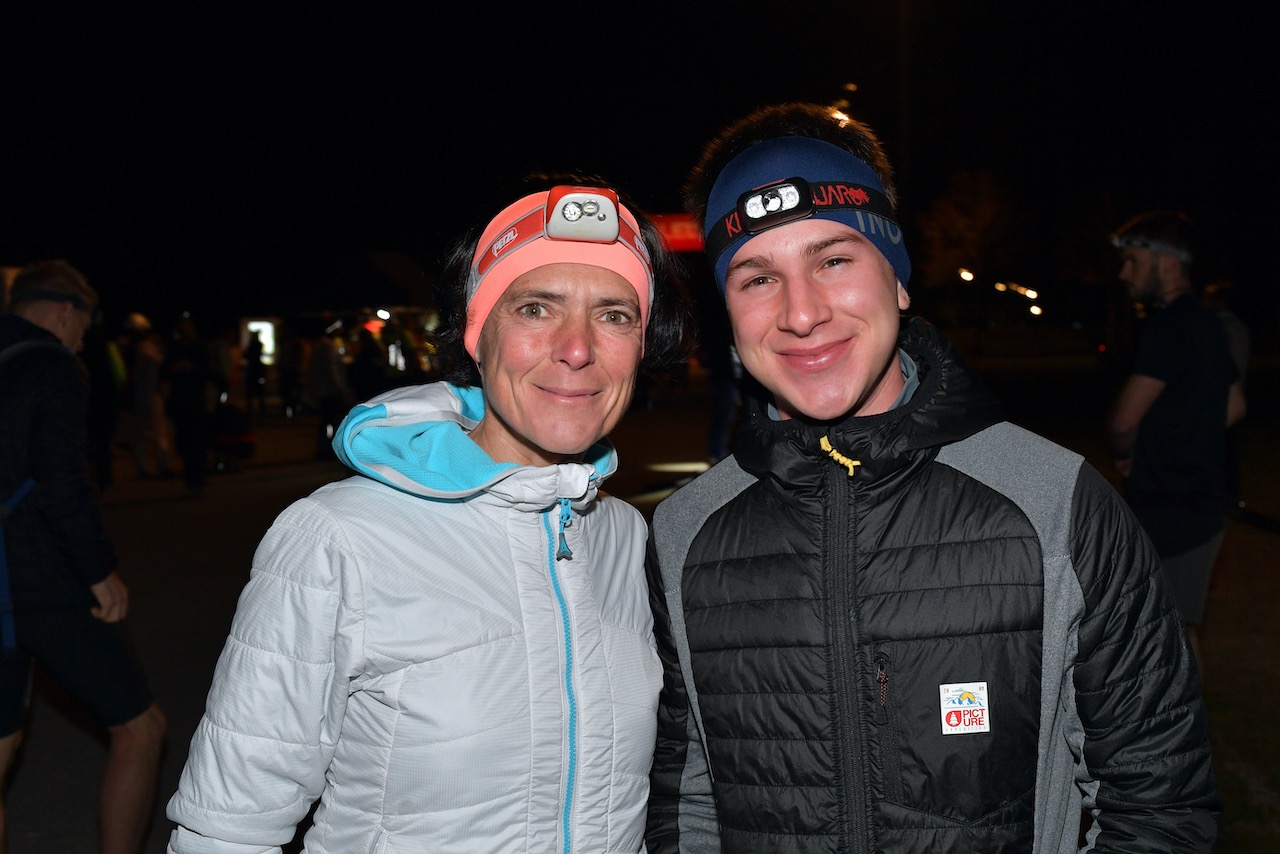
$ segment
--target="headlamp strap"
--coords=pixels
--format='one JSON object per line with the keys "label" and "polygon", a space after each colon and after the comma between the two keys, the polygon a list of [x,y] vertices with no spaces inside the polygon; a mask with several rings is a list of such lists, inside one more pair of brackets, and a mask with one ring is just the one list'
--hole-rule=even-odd
{"label": "headlamp strap", "polygon": [[[782,224],[806,218],[829,211],[854,211],[876,216],[897,225],[892,207],[883,191],[865,185],[840,181],[808,182],[801,178],[791,178],[747,191],[740,196],[735,209],[722,216],[709,231],[705,240],[706,252],[713,265],[722,253],[745,233],[753,235]],[[794,188],[797,192],[799,202],[793,207],[753,217],[749,210],[755,206],[751,203],[774,190]],[[869,229],[858,228],[866,234]]]}
{"label": "headlamp strap", "polygon": [[[494,239],[479,257],[475,265],[475,274],[482,278],[492,266],[503,257],[523,245],[544,236],[553,240],[575,242],[599,242],[590,240],[576,241],[572,238],[557,238],[546,234],[546,206],[539,206],[524,215]],[[647,268],[651,266],[647,247],[640,236],[625,219],[619,216],[617,222],[618,234],[616,239],[608,242],[620,242],[627,246],[640,258]]]}
{"label": "headlamp strap", "polygon": [[507,253],[511,252],[520,246],[543,235],[545,215],[545,206],[539,206],[533,210],[528,212],[500,234],[487,246],[479,257],[475,266],[475,273],[482,277],[499,260]]}

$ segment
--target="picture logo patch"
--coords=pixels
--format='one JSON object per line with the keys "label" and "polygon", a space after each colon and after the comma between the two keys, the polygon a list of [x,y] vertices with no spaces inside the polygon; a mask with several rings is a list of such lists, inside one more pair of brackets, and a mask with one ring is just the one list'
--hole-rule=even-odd
{"label": "picture logo patch", "polygon": [[974,682],[946,684],[940,685],[940,698],[942,735],[956,735],[986,732],[990,732],[990,723],[987,687],[987,682]]}

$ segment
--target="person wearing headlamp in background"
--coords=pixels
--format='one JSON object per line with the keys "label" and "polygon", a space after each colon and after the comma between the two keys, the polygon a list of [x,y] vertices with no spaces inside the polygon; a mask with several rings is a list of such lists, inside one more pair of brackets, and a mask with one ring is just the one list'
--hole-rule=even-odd
{"label": "person wearing headlamp in background", "polygon": [[283,511],[257,550],[177,792],[169,802],[172,852],[278,852],[318,800],[304,843],[306,852],[640,852],[661,677],[643,568],[646,528],[640,512],[601,489],[619,462],[607,435],[626,410],[640,366],[660,368],[685,352],[689,315],[654,226],[604,186],[555,186],[518,198],[454,250],[442,280],[443,347],[454,355],[449,381],[391,390],[353,408],[336,432],[334,449],[357,476],[326,486]]}
{"label": "person wearing headlamp in background", "polygon": [[1212,570],[1225,534],[1227,509],[1231,502],[1228,430],[1246,416],[1247,407],[1242,376],[1233,358],[1224,323],[1202,299],[1191,277],[1195,229],[1182,211],[1150,211],[1129,219],[1110,237],[1121,258],[1119,275],[1134,305],[1143,305],[1147,314],[1129,374],[1117,394],[1109,416],[1107,437],[1113,465],[1123,479],[1123,493],[1160,555],[1165,576],[1177,602],[1199,670],[1204,674],[1199,637]]}
{"label": "person wearing headlamp in background", "polygon": [[1210,851],[1218,812],[1205,714],[1196,670],[1155,551],[1112,486],[1080,456],[1005,421],[998,404],[933,326],[908,318],[910,273],[888,160],[870,128],[818,104],[786,104],[763,108],[725,129],[708,145],[685,185],[686,207],[703,226],[706,247],[750,384],[732,455],[658,505],[651,528],[650,577],[665,677],[646,838],[650,852],[922,852]]}

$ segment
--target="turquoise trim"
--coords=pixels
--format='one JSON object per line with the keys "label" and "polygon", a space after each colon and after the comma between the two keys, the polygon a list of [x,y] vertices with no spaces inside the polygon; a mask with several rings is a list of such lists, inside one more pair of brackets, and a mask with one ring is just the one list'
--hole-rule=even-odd
{"label": "turquoise trim", "polygon": [[[385,404],[355,406],[343,420],[334,438],[334,447],[341,461],[359,473],[404,491],[404,486],[388,478],[382,470],[391,469],[431,492],[447,494],[469,494],[479,487],[492,482],[517,464],[497,463],[472,441],[460,423],[453,421],[392,421]],[[461,403],[462,416],[474,422],[484,417],[482,390],[449,387]]]}
{"label": "turquoise trim", "polygon": [[551,510],[543,514],[544,529],[547,536],[547,560],[549,575],[561,615],[565,658],[565,684],[569,711],[568,732],[568,761],[562,823],[563,853],[568,854],[572,851],[571,818],[576,779],[576,695],[573,679],[573,652],[568,607],[561,587],[556,565],[556,539],[550,515],[558,511]]}

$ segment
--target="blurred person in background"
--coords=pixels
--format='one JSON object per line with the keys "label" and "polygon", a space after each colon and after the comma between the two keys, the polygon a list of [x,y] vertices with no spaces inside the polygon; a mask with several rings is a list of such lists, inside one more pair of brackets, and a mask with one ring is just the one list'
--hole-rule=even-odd
{"label": "blurred person in background", "polygon": [[1121,226],[1110,238],[1122,257],[1119,275],[1134,303],[1142,304],[1149,314],[1141,330],[1134,361],[1109,416],[1108,441],[1113,464],[1124,480],[1124,495],[1157,549],[1202,674],[1203,666],[1199,636],[1212,570],[1225,533],[1226,516],[1233,490],[1227,431],[1246,415],[1242,376],[1233,359],[1224,325],[1213,309],[1205,305],[1192,283],[1194,236],[1189,218],[1181,211],[1156,211],[1138,215]]}
{"label": "blurred person in background", "polygon": [[1001,408],[935,327],[907,312],[911,264],[898,218],[890,163],[872,130],[840,112],[815,104],[783,104],[760,109],[728,127],[709,144],[685,184],[686,209],[698,220],[747,379],[743,413],[730,456],[666,499],[654,512],[650,550],[655,619],[665,671],[647,836],[649,854],[764,851],[1023,852],[1109,851],[1210,852],[1220,808],[1214,785],[1206,717],[1194,665],[1155,553],[1115,489],[1079,455],[1005,421]]}
{"label": "blurred person in background", "polygon": [[380,393],[387,390],[390,386],[388,359],[386,350],[376,335],[369,329],[362,326],[358,331],[352,358],[347,367],[348,383],[357,401],[367,400]]}
{"label": "blurred person in background", "polygon": [[145,315],[134,312],[125,320],[123,350],[128,368],[127,386],[130,405],[130,437],[131,451],[138,476],[143,479],[176,477],[172,461],[173,453],[166,413],[162,369],[165,358],[162,338]]}
{"label": "blurred person in background", "polygon": [[292,419],[300,415],[303,384],[302,374],[306,353],[306,342],[297,333],[292,324],[284,322],[277,327],[277,343],[275,364],[279,390],[282,413],[286,419]]}
{"label": "blurred person in background", "polygon": [[251,420],[262,421],[267,418],[267,387],[265,345],[259,332],[250,329],[243,354],[244,367],[245,409]]}
{"label": "blurred person in background", "polygon": [[89,379],[89,389],[87,418],[90,464],[94,480],[100,491],[114,484],[114,446],[120,426],[120,415],[127,378],[127,370],[116,342],[106,334],[102,323],[93,323],[85,333],[81,357],[87,368]]}
{"label": "blurred person in background", "polygon": [[326,330],[312,341],[308,353],[306,378],[303,399],[318,412],[315,459],[332,459],[335,455],[332,442],[339,424],[353,402],[353,396],[348,382],[346,369],[340,349],[340,337]]}
{"label": "blurred person in background", "polygon": [[[0,787],[15,762],[29,705],[33,663],[39,666],[106,729],[110,741],[100,794],[100,851],[106,854],[138,854],[150,816],[166,722],[152,696],[145,675],[120,625],[129,611],[128,590],[116,571],[116,557],[101,520],[87,464],[85,371],[75,355],[96,311],[97,295],[76,269],[59,260],[26,266],[13,280],[9,315],[0,316],[0,469],[0,499],[4,499],[0,564],[6,569],[0,623],[4,647],[0,667]],[[4,819],[0,810],[0,851],[4,850]]]}
{"label": "blurred person in background", "polygon": [[174,854],[280,850],[318,799],[304,845],[308,852],[641,852],[660,676],[643,566],[647,527],[638,510],[601,491],[619,463],[607,436],[627,409],[641,367],[660,368],[682,353],[689,318],[656,229],[602,184],[539,189],[508,205],[456,249],[444,277],[451,381],[394,389],[352,409],[333,443],[357,476],[322,488],[284,511],[260,544],[169,814],[178,824],[169,844]]}
{"label": "blurred person in background", "polygon": [[204,492],[210,451],[210,420],[218,388],[217,371],[211,351],[189,314],[184,313],[176,323],[165,353],[166,359],[162,372],[166,390],[166,411],[173,423],[175,448],[182,463],[184,485],[189,495],[198,496]]}

